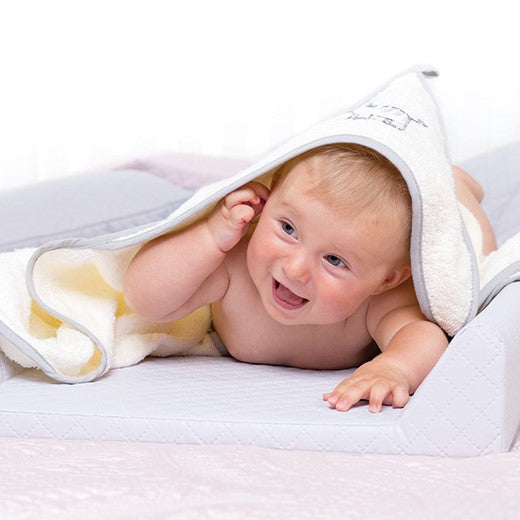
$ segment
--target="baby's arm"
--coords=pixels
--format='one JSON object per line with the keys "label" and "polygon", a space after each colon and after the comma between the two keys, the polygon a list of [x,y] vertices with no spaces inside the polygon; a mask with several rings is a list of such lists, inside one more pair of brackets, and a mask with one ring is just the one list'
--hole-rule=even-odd
{"label": "baby's arm", "polygon": [[269,194],[268,189],[258,182],[252,182],[230,193],[211,213],[207,218],[197,222],[183,230],[159,237],[145,244],[132,260],[125,275],[124,296],[127,303],[134,312],[153,321],[173,321],[181,318],[200,307],[218,300],[224,296],[229,283],[229,278],[224,261],[227,252],[231,250],[245,234],[253,218],[261,212]]}
{"label": "baby's arm", "polygon": [[362,399],[369,400],[369,411],[379,412],[383,404],[390,404],[394,407],[403,407],[433,367],[447,346],[448,340],[441,328],[426,319],[420,310],[415,298],[411,299],[406,296],[407,287],[399,287],[372,299],[367,316],[367,325],[370,333],[382,351],[377,357],[356,369],[353,374],[338,385],[332,393],[323,394],[323,398],[340,411],[345,411]]}

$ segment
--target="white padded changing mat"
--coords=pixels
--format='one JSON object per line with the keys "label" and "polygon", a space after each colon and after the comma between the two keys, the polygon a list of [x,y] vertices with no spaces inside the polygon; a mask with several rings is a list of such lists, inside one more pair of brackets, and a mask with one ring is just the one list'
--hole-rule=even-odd
{"label": "white padded changing mat", "polygon": [[514,310],[520,295],[520,282],[505,288],[492,303],[456,336],[436,366],[403,410],[384,407],[381,414],[371,414],[363,404],[345,413],[330,409],[321,398],[322,393],[334,387],[345,375],[346,371],[319,371],[261,365],[244,364],[229,358],[152,358],[130,368],[113,370],[95,382],[78,385],[66,385],[54,382],[35,369],[26,369],[17,373],[2,359],[4,380],[0,385],[0,435],[11,437],[44,437],[70,439],[116,440],[200,444],[240,444],[289,449],[469,456],[509,450],[519,419],[518,409],[520,354],[519,349],[511,349],[511,337],[520,337],[520,310]]}

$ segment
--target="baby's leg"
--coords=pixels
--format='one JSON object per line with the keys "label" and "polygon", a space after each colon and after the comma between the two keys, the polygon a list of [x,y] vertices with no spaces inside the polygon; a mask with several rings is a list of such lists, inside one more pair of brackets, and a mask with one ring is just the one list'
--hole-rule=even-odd
{"label": "baby's leg", "polygon": [[453,166],[453,173],[455,184],[457,198],[474,216],[480,225],[482,230],[483,238],[482,253],[486,255],[498,248],[497,245],[495,235],[492,227],[480,204],[483,198],[484,193],[480,184],[469,174],[457,166]]}

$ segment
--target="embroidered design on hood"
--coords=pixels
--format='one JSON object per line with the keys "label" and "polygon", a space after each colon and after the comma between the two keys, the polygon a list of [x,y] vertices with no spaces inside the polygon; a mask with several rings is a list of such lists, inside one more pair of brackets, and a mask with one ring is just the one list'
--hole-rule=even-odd
{"label": "embroidered design on hood", "polygon": [[403,110],[397,107],[388,105],[378,105],[373,103],[369,103],[353,110],[350,114],[345,117],[348,119],[353,119],[378,120],[403,132],[411,122],[413,122],[421,126],[428,127],[422,120],[414,118]]}

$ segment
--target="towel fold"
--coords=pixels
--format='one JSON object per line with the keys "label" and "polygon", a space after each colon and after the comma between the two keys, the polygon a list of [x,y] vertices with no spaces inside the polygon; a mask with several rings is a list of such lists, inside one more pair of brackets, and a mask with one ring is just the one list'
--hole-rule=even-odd
{"label": "towel fold", "polygon": [[[38,293],[47,306],[58,309],[65,319],[45,309],[31,297],[26,287],[25,274],[29,260],[37,249],[23,249],[0,254],[0,284],[2,295],[0,302],[0,314],[3,323],[11,332],[0,339],[0,347],[9,358],[25,367],[41,367],[40,357],[66,378],[80,378],[99,368],[102,357],[98,344],[103,344],[106,354],[109,368],[125,367],[137,363],[147,356],[193,355],[216,356],[220,355],[208,333],[211,322],[210,308],[206,305],[182,319],[171,323],[150,322],[131,312],[123,298],[123,281],[124,271],[138,248],[134,247],[119,251],[83,250],[53,250],[43,257],[34,271],[34,282],[38,287]],[[88,336],[71,324],[77,322],[89,327]],[[32,348],[32,353],[20,349],[20,339]],[[18,336],[14,341],[9,341],[9,336]]]}

